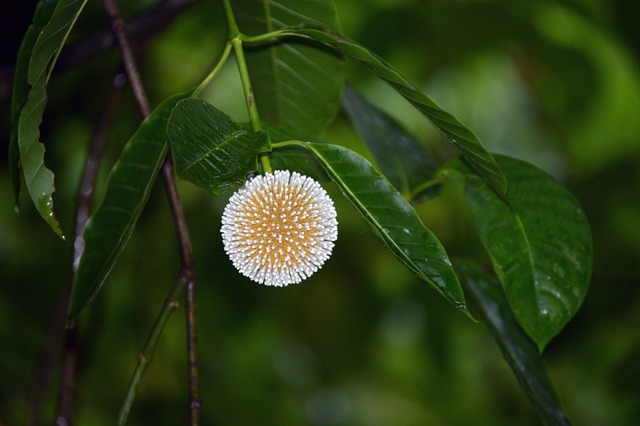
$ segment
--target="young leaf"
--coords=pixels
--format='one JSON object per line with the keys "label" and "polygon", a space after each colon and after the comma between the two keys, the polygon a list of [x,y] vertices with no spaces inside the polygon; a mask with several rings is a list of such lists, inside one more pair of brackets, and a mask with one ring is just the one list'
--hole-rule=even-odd
{"label": "young leaf", "polygon": [[495,157],[509,181],[508,203],[492,191],[485,182],[473,174],[462,162],[454,161],[448,169],[455,169],[465,174],[465,195],[480,236],[490,255],[496,272],[503,284],[508,301],[519,323],[538,345],[540,350],[560,331],[578,310],[586,294],[590,278],[592,261],[592,243],[588,222],[579,204],[567,189],[545,172],[525,162],[502,156]]}
{"label": "young leaf", "polygon": [[[20,154],[20,162],[27,190],[35,206],[42,217],[49,225],[55,233],[62,237],[63,235],[53,211],[54,174],[44,164],[45,147],[39,140],[40,135],[39,128],[47,100],[46,85],[58,55],[71,29],[87,0],[60,0],[49,20],[39,34],[31,53],[27,75],[27,83],[31,88],[18,120],[18,143]],[[25,78],[20,75],[19,80]]]}
{"label": "young leaf", "polygon": [[313,40],[333,48],[364,65],[393,88],[429,119],[443,134],[450,141],[460,150],[472,168],[490,184],[492,188],[500,194],[505,194],[507,189],[507,180],[492,156],[484,147],[476,135],[451,114],[443,110],[429,97],[420,91],[394,68],[369,50],[352,40],[330,29],[313,24],[304,24],[300,26],[284,28],[275,35],[279,37],[300,37]]}
{"label": "young leaf", "polygon": [[343,147],[334,145],[296,141],[289,141],[273,144],[274,154],[281,149],[302,149],[312,154],[325,171],[337,185],[374,232],[394,255],[409,269],[429,284],[457,308],[470,317],[466,307],[464,296],[459,282],[451,266],[451,262],[440,242],[430,230],[424,226],[414,209],[389,182],[385,177],[378,173],[368,161],[356,153]]}
{"label": "young leaf", "polygon": [[437,170],[437,166],[424,146],[405,130],[401,126],[398,122],[381,110],[369,103],[352,88],[346,87],[342,102],[344,108],[358,132],[369,148],[384,174],[394,186],[407,199],[413,202],[422,186],[433,178]]}
{"label": "young leaf", "polygon": [[216,195],[242,184],[250,171],[258,171],[257,156],[261,149],[269,149],[268,140],[265,133],[255,135],[242,127],[228,116],[207,102],[197,99],[186,99],[179,102],[174,109],[169,120],[168,135],[177,176],[209,190]]}
{"label": "young leaf", "polygon": [[49,21],[55,9],[57,0],[41,0],[36,7],[33,22],[28,28],[23,39],[22,43],[18,52],[14,76],[11,106],[11,120],[12,130],[10,138],[9,153],[9,167],[12,183],[15,201],[15,205],[19,206],[20,180],[20,151],[18,143],[18,128],[20,116],[23,108],[27,101],[29,94],[29,85],[27,77],[29,66],[29,62],[38,37],[44,27]]}
{"label": "young leaf", "polygon": [[461,274],[463,284],[467,293],[475,303],[486,325],[503,352],[505,358],[516,376],[519,383],[534,406],[539,412],[547,425],[570,425],[570,422],[559,401],[536,345],[527,335],[518,324],[511,311],[500,283],[493,275],[482,270],[478,264],[472,262],[456,263],[456,268]]}
{"label": "young leaf", "polygon": [[[309,137],[320,133],[334,118],[338,110],[344,82],[344,62],[340,56],[335,53],[299,43],[279,45],[247,50],[246,57],[256,102],[261,118],[265,121],[285,128],[299,137]],[[239,29],[246,34],[260,34],[276,30],[288,25],[296,25],[305,21],[320,22],[336,29],[339,25],[335,8],[331,0],[266,0],[262,1],[248,0],[232,0]]]}
{"label": "young leaf", "polygon": [[188,97],[190,93],[171,96],[159,105],[143,122],[124,148],[120,157],[109,174],[105,196],[100,206],[89,220],[84,232],[85,247],[81,257],[72,292],[71,302],[68,315],[69,321],[74,321],[98,292],[129,238],[148,198],[154,182],[166,156],[167,148],[167,124],[172,108],[181,100]]}

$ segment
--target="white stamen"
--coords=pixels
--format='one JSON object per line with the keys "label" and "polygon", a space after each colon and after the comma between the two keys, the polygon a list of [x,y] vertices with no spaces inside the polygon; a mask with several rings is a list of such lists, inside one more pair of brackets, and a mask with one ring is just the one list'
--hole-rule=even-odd
{"label": "white stamen", "polygon": [[283,286],[299,282],[316,272],[330,256],[337,237],[337,227],[336,212],[332,201],[319,183],[309,177],[287,171],[278,170],[273,173],[257,176],[249,181],[232,196],[223,213],[221,233],[225,250],[238,271],[252,280],[264,285]]}

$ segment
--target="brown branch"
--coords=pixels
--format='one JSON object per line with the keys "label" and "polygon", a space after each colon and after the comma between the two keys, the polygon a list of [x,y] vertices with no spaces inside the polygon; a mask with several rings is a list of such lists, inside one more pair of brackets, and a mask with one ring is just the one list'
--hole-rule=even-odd
{"label": "brown branch", "polygon": [[[185,292],[187,316],[187,346],[189,361],[189,377],[190,384],[189,401],[190,425],[199,425],[200,411],[199,386],[197,362],[197,344],[195,314],[195,270],[190,239],[182,206],[177,189],[171,159],[167,157],[163,165],[161,172],[176,230],[180,257],[181,267],[178,280],[186,282]],[[124,66],[132,86],[135,98],[143,117],[149,116],[151,108],[143,87],[126,31],[126,26],[115,0],[103,0],[104,7],[109,17],[122,55]]]}

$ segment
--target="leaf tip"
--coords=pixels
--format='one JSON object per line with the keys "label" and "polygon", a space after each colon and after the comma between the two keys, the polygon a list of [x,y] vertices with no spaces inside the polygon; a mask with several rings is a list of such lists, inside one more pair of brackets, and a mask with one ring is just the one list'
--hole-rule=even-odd
{"label": "leaf tip", "polygon": [[66,238],[53,211],[53,199],[50,194],[42,196],[38,200],[37,207],[42,217],[54,232],[57,235],[64,241],[66,241]]}
{"label": "leaf tip", "polygon": [[477,324],[479,323],[479,320],[474,317],[468,309],[466,304],[464,303],[456,302],[455,304],[456,308],[460,311],[469,319],[473,322]]}

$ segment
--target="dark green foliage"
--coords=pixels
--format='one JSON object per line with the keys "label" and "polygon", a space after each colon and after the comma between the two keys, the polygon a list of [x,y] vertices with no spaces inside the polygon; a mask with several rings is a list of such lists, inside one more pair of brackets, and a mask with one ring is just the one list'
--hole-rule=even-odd
{"label": "dark green foliage", "polygon": [[424,146],[405,130],[397,122],[382,111],[362,98],[356,91],[348,87],[343,98],[344,107],[354,125],[372,153],[384,174],[395,187],[404,197],[412,202],[422,201],[425,197],[425,184],[432,180],[437,170],[437,165]]}
{"label": "dark green foliage", "polygon": [[510,181],[506,202],[492,191],[485,182],[475,176],[465,165],[457,161],[452,167],[462,172],[465,177],[465,195],[480,236],[491,257],[494,269],[502,282],[511,307],[520,324],[538,345],[541,351],[577,312],[585,297],[591,277],[592,247],[589,225],[582,209],[573,196],[550,175],[525,162],[501,156],[496,159]]}
{"label": "dark green foliage", "polygon": [[[47,96],[46,86],[57,58],[73,26],[87,0],[60,0],[53,11],[51,2],[45,1],[38,7],[33,25],[28,32],[19,54],[21,68],[16,78],[17,84],[13,102],[13,116],[14,131],[18,134],[12,138],[12,144],[18,143],[20,155],[20,165],[28,193],[41,216],[49,225],[55,233],[64,237],[53,211],[54,174],[44,164],[45,147],[40,141],[40,125],[46,104]],[[12,156],[13,180],[17,183],[15,149],[11,148]],[[28,67],[25,63],[29,55]],[[28,89],[24,88],[27,83]]]}
{"label": "dark green foliage", "polygon": [[[333,52],[320,50],[304,43],[293,43],[275,46],[269,49],[252,49],[247,51],[247,64],[252,81],[255,99],[262,119],[269,123],[282,127],[299,138],[312,137],[322,132],[334,118],[339,106],[344,80],[344,60]],[[232,0],[240,32],[249,35],[256,35],[277,30],[288,25],[296,25],[302,22],[318,22],[333,28],[338,28],[338,19],[332,0],[280,0],[276,1]]]}
{"label": "dark green foliage", "polygon": [[173,110],[168,126],[168,134],[177,176],[209,190],[215,195],[236,187],[243,183],[248,173],[258,171],[257,156],[260,151],[269,149],[266,133],[253,134],[239,125],[228,116],[205,101],[194,99],[187,99],[178,103]]}
{"label": "dark green foliage", "polygon": [[[568,189],[555,178],[529,162],[495,154],[492,138],[480,138],[457,118],[465,113],[421,90],[430,86],[432,67],[450,64],[459,31],[430,22],[425,28],[402,28],[402,22],[420,23],[440,7],[429,2],[415,6],[413,13],[397,15],[367,2],[343,8],[372,7],[346,19],[370,19],[356,42],[342,33],[332,0],[231,1],[240,33],[232,42],[246,54],[249,79],[241,72],[248,108],[258,107],[250,125],[240,125],[212,99],[202,89],[170,96],[136,129],[105,181],[105,196],[84,231],[85,246],[74,281],[68,321],[72,327],[117,266],[124,265],[112,278],[115,291],[94,304],[80,333],[99,341],[98,326],[114,327],[117,344],[108,343],[94,351],[117,372],[104,390],[87,389],[86,407],[114,405],[103,397],[124,386],[118,356],[133,360],[139,342],[125,344],[131,324],[152,324],[155,308],[165,290],[155,283],[174,279],[173,263],[161,257],[175,250],[169,215],[153,195],[161,165],[170,154],[177,177],[209,192],[179,185],[204,282],[199,321],[204,324],[203,401],[213,393],[221,397],[207,407],[207,423],[236,422],[273,424],[328,423],[345,394],[354,409],[332,423],[370,423],[374,413],[389,412],[400,425],[421,422],[465,424],[472,420],[516,422],[530,417],[526,407],[504,412],[517,397],[495,369],[472,375],[487,360],[483,344],[475,344],[473,353],[459,351],[479,333],[477,325],[450,309],[451,304],[471,319],[476,312],[494,337],[523,391],[547,424],[569,424],[542,358],[543,349],[565,328],[569,340],[575,331],[566,327],[584,303],[591,279],[593,245],[585,211]],[[334,201],[343,220],[334,258],[306,284],[278,292],[251,285],[231,269],[219,243],[219,220],[225,193],[243,185],[248,175],[271,169],[295,170],[324,183],[331,194],[345,196]],[[53,210],[54,175],[46,166],[40,127],[53,84],[48,85],[57,58],[86,2],[79,0],[41,1],[18,54],[11,110],[10,176],[17,203],[21,177],[38,213],[59,236],[63,235]],[[454,5],[467,49],[474,50],[467,28],[476,28],[478,12],[489,8],[497,24],[512,18],[507,41],[518,26],[517,37],[546,37],[543,45],[562,44],[554,60],[567,64],[571,33],[594,36],[593,52],[612,52],[612,70],[626,69],[617,49],[604,49],[612,42],[572,14],[566,5],[541,6],[535,22],[522,25],[522,16],[484,2],[481,6]],[[159,400],[143,399],[145,421],[160,422],[184,395],[172,363],[179,357],[161,344],[158,348],[170,361],[160,361],[160,374],[145,391]],[[410,131],[385,105],[370,101],[376,81],[421,118],[425,117],[452,143],[435,158],[453,159],[441,168],[425,148],[438,138]],[[518,76],[524,81],[555,77],[544,73],[547,63],[531,53],[518,57]],[[598,133],[638,135],[631,122],[627,128],[596,109],[588,123],[602,119]],[[621,233],[633,240],[638,209],[616,210],[625,219]],[[437,43],[427,29],[452,41],[441,50],[415,51],[420,40]],[[584,170],[572,170],[571,190],[598,164],[593,148]],[[508,118],[493,105],[469,99],[469,105],[478,103],[501,125]],[[20,232],[9,229],[0,247],[0,261],[5,260],[5,246],[21,240]],[[581,135],[564,116],[556,125],[557,140],[563,140],[562,132]],[[385,49],[394,37],[389,27],[406,34],[396,55]],[[539,88],[539,102],[562,102],[557,83],[547,94]],[[591,187],[582,181],[581,203],[595,211]],[[169,71],[150,59],[143,80]],[[212,66],[212,88],[226,93],[216,79],[228,56]],[[77,156],[76,142],[70,142],[61,170]],[[93,117],[84,124],[62,127],[62,134],[93,127]],[[19,285],[44,298],[49,293],[22,279]],[[29,297],[15,290],[16,311],[23,311]],[[372,243],[349,204],[383,245]],[[192,88],[207,70],[199,69],[185,80]],[[197,48],[191,35],[171,49]],[[543,133],[555,127],[536,123],[537,118],[522,118]],[[346,73],[353,73],[358,90],[343,87]],[[199,10],[202,34],[213,20]],[[411,332],[411,324],[418,324],[413,342],[397,344]],[[477,40],[477,46],[499,46],[500,34],[490,41]],[[381,57],[405,58],[404,66],[393,66]],[[0,269],[0,281],[15,273],[8,264]],[[474,261],[450,261],[449,254],[475,257]],[[622,253],[630,258],[637,247],[631,241]],[[381,56],[368,49],[369,41],[386,52]],[[29,226],[25,241],[40,243]],[[636,85],[629,83],[627,89],[632,107]],[[580,149],[573,145],[573,160],[580,165]],[[422,294],[421,280],[437,291]],[[544,111],[550,115],[563,105],[553,103]],[[608,81],[637,81],[610,74]],[[131,239],[131,257],[120,256]],[[65,256],[56,253],[56,264],[66,265]],[[630,171],[618,182],[635,182]],[[45,252],[63,252],[44,242]],[[349,61],[363,66],[354,71],[347,67]],[[164,40],[156,50],[170,52]],[[565,35],[558,21],[573,29]],[[446,77],[435,86],[448,88]],[[356,132],[369,150],[364,153]],[[156,337],[165,330],[152,326]],[[336,115],[342,102],[345,115]],[[627,300],[618,294],[617,306]],[[105,311],[106,321],[95,321]],[[413,62],[415,70],[403,72]]]}

